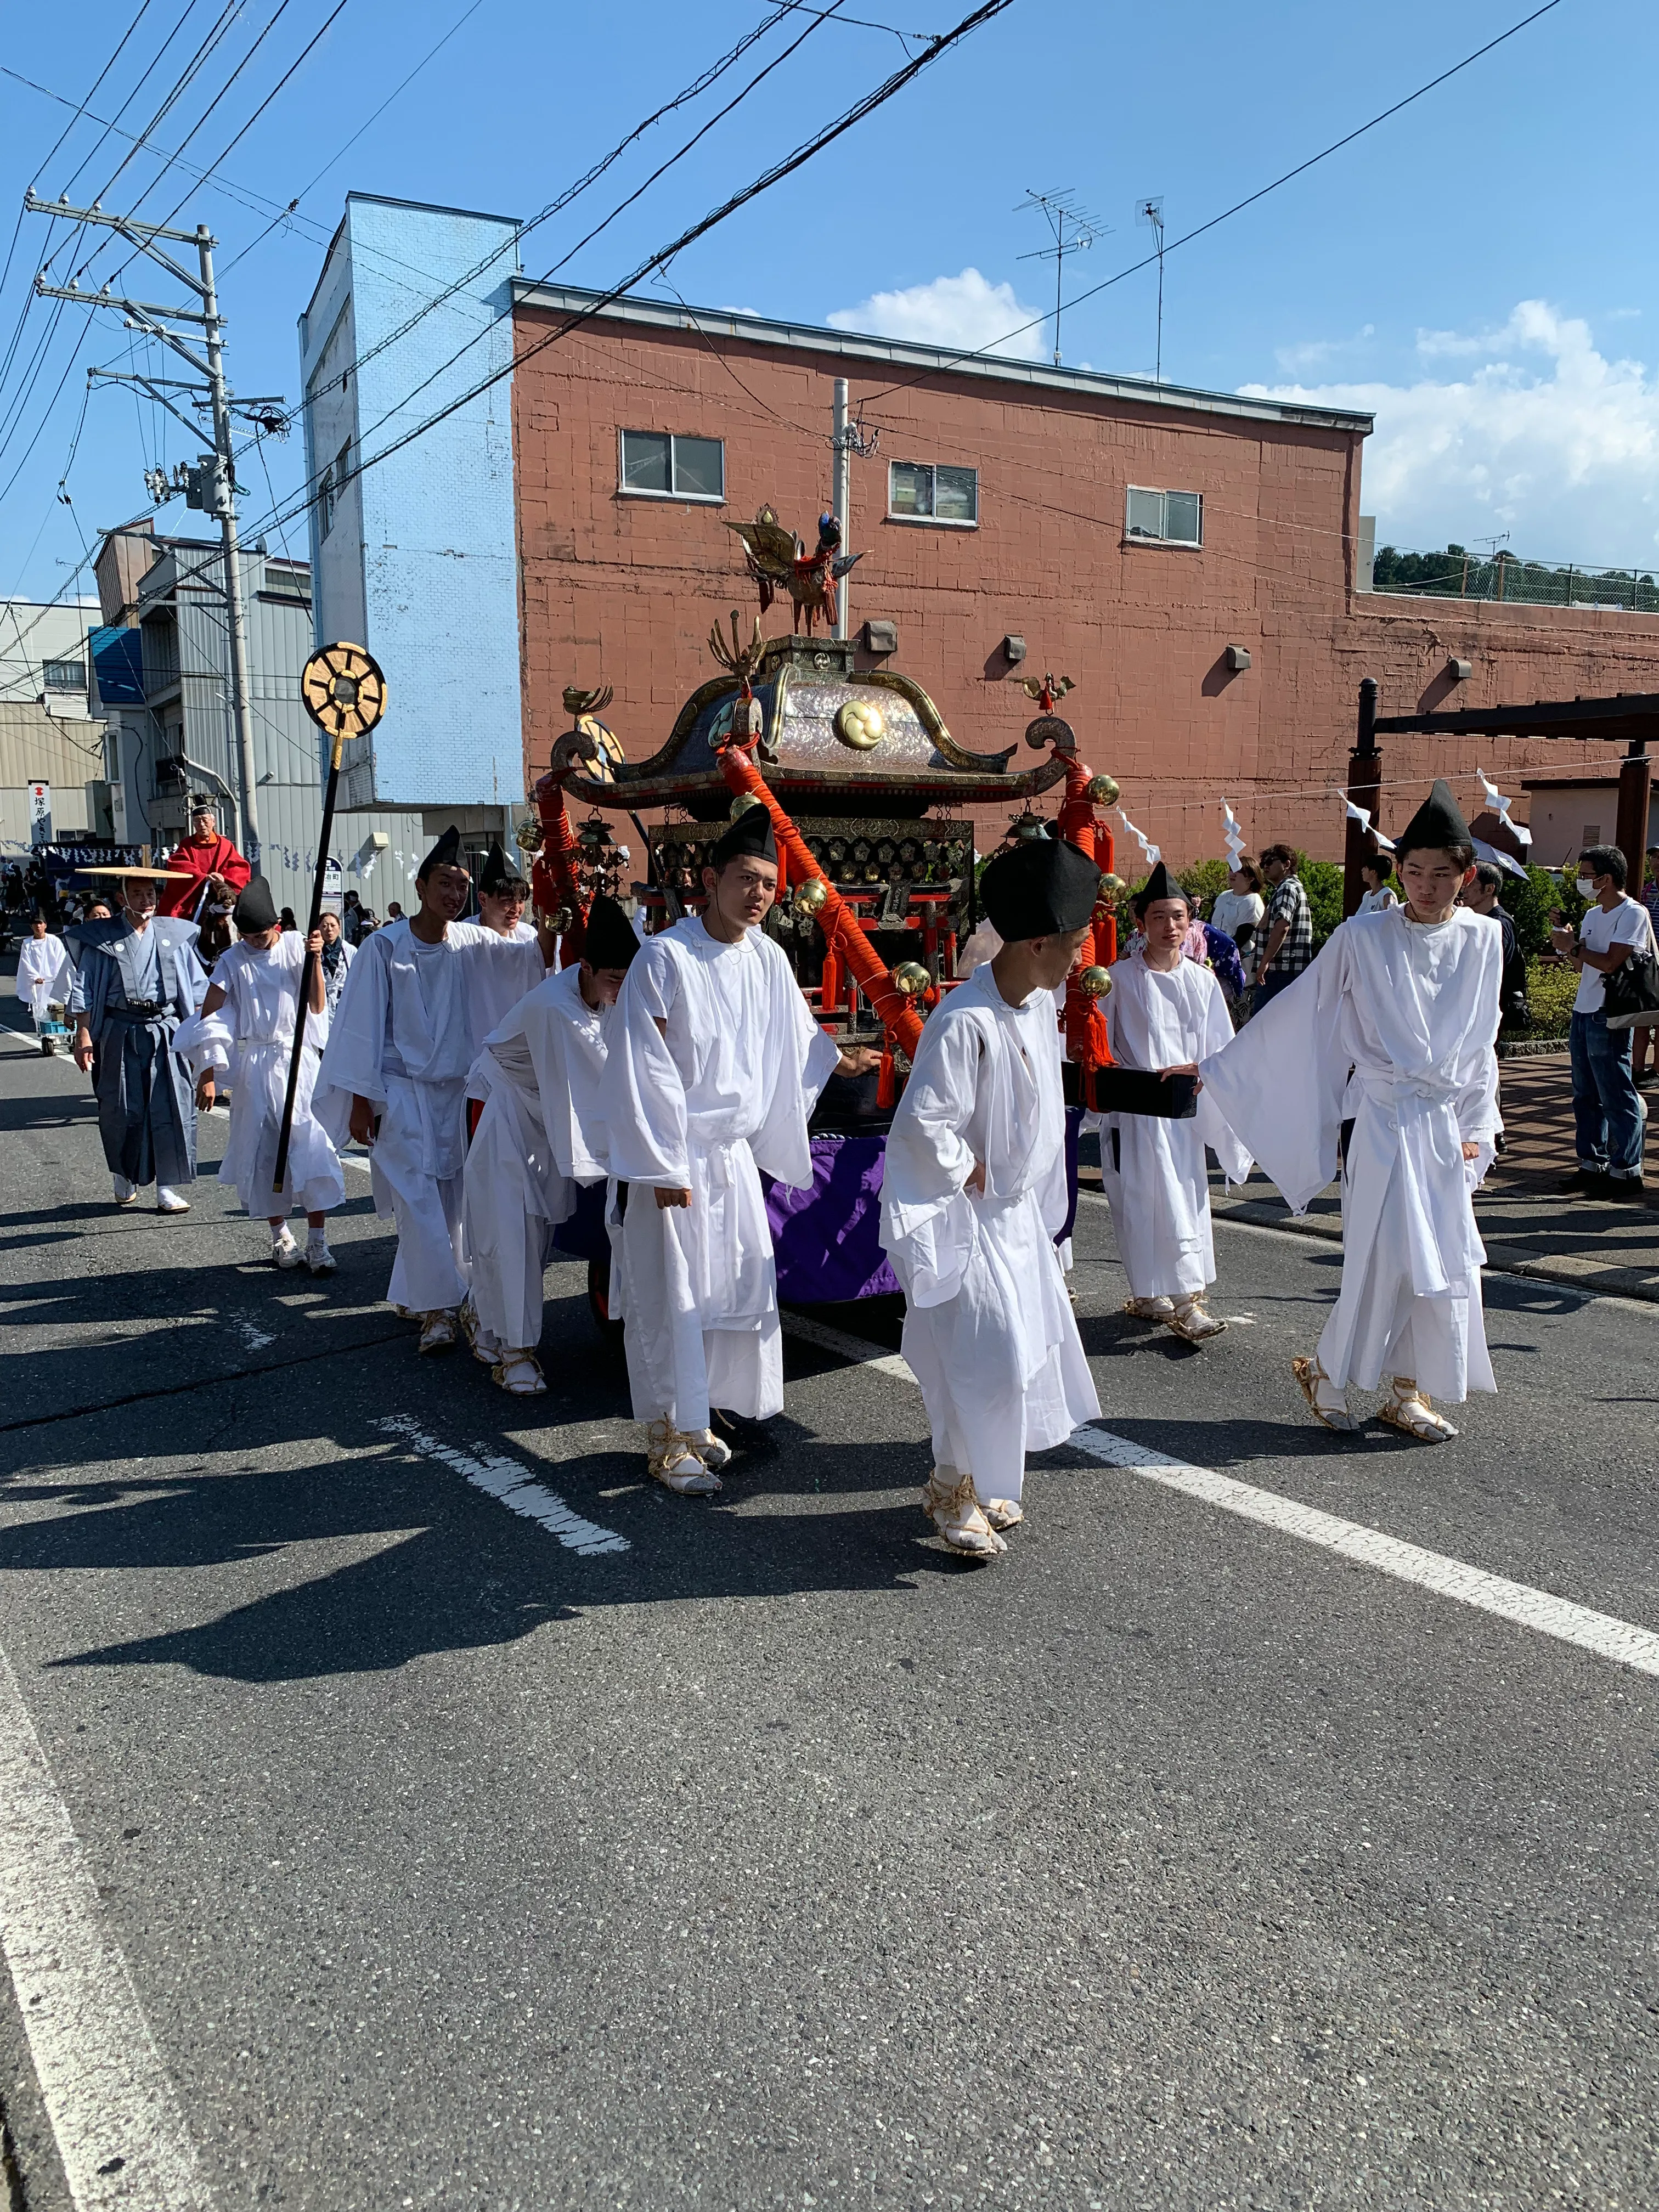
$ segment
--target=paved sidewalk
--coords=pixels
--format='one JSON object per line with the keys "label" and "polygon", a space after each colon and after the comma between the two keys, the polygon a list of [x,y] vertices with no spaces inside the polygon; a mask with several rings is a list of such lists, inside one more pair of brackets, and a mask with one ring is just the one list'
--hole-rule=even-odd
{"label": "paved sidewalk", "polygon": [[[1476,1198],[1477,1218],[1492,1268],[1566,1283],[1592,1294],[1623,1296],[1659,1303],[1659,1191],[1644,1202],[1595,1201],[1562,1194],[1559,1186],[1574,1166],[1573,1116],[1568,1057],[1564,1051],[1504,1062],[1501,1089],[1509,1146]],[[1214,1212],[1267,1225],[1288,1225],[1290,1211],[1265,1178],[1255,1176],[1241,1195],[1230,1199],[1216,1188]],[[1339,1239],[1341,1232],[1337,1186],[1332,1185],[1297,1226],[1307,1233]]]}
{"label": "paved sidewalk", "polygon": [[[1659,1304],[1659,1184],[1644,1202],[1595,1201],[1562,1194],[1559,1187],[1574,1165],[1573,1117],[1568,1057],[1565,1050],[1503,1063],[1502,1094],[1509,1146],[1476,1198],[1477,1217],[1492,1268],[1562,1282],[1594,1295],[1623,1296]],[[1297,1221],[1267,1179],[1257,1173],[1238,1194],[1230,1196],[1212,1174],[1212,1206],[1215,1215],[1339,1241],[1341,1234],[1339,1190],[1334,1183]],[[1099,1188],[1098,1170],[1085,1166],[1080,1176],[1085,1187]]]}

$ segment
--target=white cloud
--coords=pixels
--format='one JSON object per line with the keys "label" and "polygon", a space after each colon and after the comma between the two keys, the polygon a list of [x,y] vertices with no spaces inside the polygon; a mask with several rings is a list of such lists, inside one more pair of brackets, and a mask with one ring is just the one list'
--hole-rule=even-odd
{"label": "white cloud", "polygon": [[1466,544],[1507,529],[1514,550],[1534,557],[1615,564],[1652,562],[1659,538],[1659,378],[1636,359],[1609,360],[1596,349],[1589,325],[1538,300],[1521,302],[1501,330],[1481,336],[1419,331],[1417,352],[1425,362],[1468,361],[1471,367],[1454,380],[1246,386],[1245,394],[1373,412],[1377,421],[1364,463],[1363,505],[1378,516],[1378,540],[1426,550],[1454,539]]}
{"label": "white cloud", "polygon": [[940,276],[926,284],[873,295],[853,307],[834,310],[825,318],[830,327],[966,350],[987,350],[1014,359],[1043,359],[1046,351],[1040,312],[1020,302],[1010,283],[993,284],[971,265],[955,276]]}
{"label": "white cloud", "polygon": [[1375,325],[1368,322],[1349,337],[1304,343],[1275,349],[1275,357],[1282,369],[1293,374],[1322,367],[1347,353],[1362,349],[1375,334]]}

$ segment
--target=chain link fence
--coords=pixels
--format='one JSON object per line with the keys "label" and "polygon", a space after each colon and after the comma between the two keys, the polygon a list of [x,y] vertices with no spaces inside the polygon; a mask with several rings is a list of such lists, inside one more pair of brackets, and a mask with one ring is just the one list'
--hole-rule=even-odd
{"label": "chain link fence", "polygon": [[1535,562],[1501,551],[1485,558],[1454,544],[1441,553],[1424,553],[1382,546],[1375,554],[1371,589],[1379,593],[1552,605],[1571,605],[1659,615],[1659,580],[1652,570]]}

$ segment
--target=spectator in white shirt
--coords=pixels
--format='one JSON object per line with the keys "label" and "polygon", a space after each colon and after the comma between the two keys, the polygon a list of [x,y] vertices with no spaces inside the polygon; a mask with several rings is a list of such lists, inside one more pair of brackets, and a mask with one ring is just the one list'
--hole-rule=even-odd
{"label": "spectator in white shirt", "polygon": [[1576,928],[1565,925],[1552,930],[1553,945],[1580,971],[1570,1036],[1578,1164],[1563,1188],[1590,1196],[1626,1198],[1642,1194],[1645,1105],[1633,1081],[1630,1030],[1608,1030],[1604,1003],[1605,979],[1635,952],[1653,950],[1653,929],[1646,908],[1626,895],[1626,862],[1620,848],[1599,844],[1584,849],[1579,856],[1577,885],[1580,896],[1592,902]]}
{"label": "spectator in white shirt", "polygon": [[1238,948],[1247,981],[1252,972],[1251,950],[1266,910],[1260,873],[1255,860],[1242,853],[1229,872],[1229,889],[1217,896],[1210,917],[1211,925],[1232,939]]}
{"label": "spectator in white shirt", "polygon": [[1379,912],[1399,904],[1398,896],[1389,881],[1393,870],[1387,856],[1380,853],[1360,862],[1360,875],[1364,889],[1358,910],[1361,912]]}

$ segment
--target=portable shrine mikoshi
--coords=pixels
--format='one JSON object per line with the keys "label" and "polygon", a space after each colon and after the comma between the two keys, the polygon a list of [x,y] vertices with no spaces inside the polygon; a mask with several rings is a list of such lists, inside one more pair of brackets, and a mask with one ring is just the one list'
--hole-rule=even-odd
{"label": "portable shrine mikoshi", "polygon": [[[776,1189],[769,1194],[781,1297],[800,1303],[834,1302],[897,1289],[875,1238],[884,1136],[927,1012],[956,983],[958,949],[976,922],[973,808],[1012,805],[1009,836],[1058,832],[1091,855],[1105,878],[1092,939],[1068,984],[1063,1012],[1068,1099],[1077,1111],[1093,1103],[1094,1071],[1110,1063],[1101,1000],[1115,952],[1114,840],[1098,810],[1116,800],[1117,785],[1079,761],[1074,732],[1054,709],[1067,683],[1046,677],[1027,685],[1041,710],[1024,732],[1027,748],[1047,757],[1018,769],[1017,744],[985,756],[962,748],[921,686],[892,668],[860,670],[853,642],[799,636],[742,642],[733,614],[729,642],[717,626],[709,643],[722,670],[685,700],[665,744],[647,760],[630,763],[603,715],[611,690],[566,691],[573,727],[554,744],[550,770],[534,788],[538,820],[520,833],[520,844],[537,843],[532,890],[538,910],[560,919],[566,962],[580,957],[584,913],[596,890],[635,897],[650,933],[702,908],[702,866],[734,812],[759,802],[772,811],[780,854],[779,898],[764,927],[785,949],[814,1014],[838,1040],[882,1044],[880,1075],[830,1081],[811,1121],[816,1182],[807,1194]],[[634,852],[614,836],[605,814],[621,814],[642,843],[647,866],[623,882]],[[599,1242],[580,1222],[560,1240],[604,1268]],[[1032,811],[1032,802],[1061,787],[1052,826]],[[572,805],[593,811],[578,825]]]}

